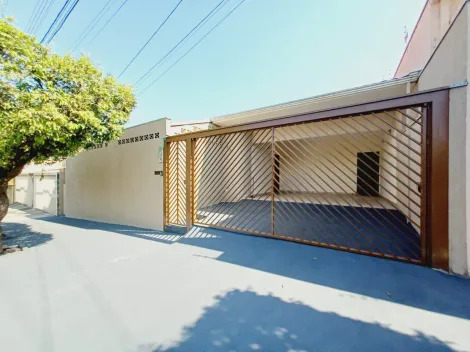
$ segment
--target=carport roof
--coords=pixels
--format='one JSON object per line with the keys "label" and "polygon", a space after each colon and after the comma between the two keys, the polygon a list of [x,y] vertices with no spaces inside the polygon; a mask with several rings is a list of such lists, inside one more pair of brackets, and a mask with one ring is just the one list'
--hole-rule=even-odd
{"label": "carport roof", "polygon": [[288,102],[222,116],[213,118],[212,117],[211,122],[220,127],[225,127],[258,121],[273,119],[303,112],[312,112],[327,108],[332,108],[347,105],[363,103],[369,101],[388,98],[409,93],[406,87],[410,83],[417,82],[420,71],[416,71],[402,77],[338,91],[332,92],[298,100]]}

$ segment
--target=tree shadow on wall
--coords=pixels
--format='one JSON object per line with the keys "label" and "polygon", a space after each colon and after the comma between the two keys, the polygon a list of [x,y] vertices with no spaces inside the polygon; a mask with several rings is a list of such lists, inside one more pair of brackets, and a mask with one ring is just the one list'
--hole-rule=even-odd
{"label": "tree shadow on wall", "polygon": [[207,308],[201,317],[195,324],[184,328],[181,341],[172,346],[140,345],[138,351],[168,352],[173,351],[293,351],[299,352],[312,351],[452,351],[452,348],[434,337],[415,332],[413,336],[402,334],[376,323],[368,323],[347,318],[334,313],[318,311],[299,302],[287,302],[270,295],[262,295],[249,291],[232,290],[223,296],[218,296],[215,304]]}
{"label": "tree shadow on wall", "polygon": [[48,242],[53,238],[52,234],[33,231],[30,226],[22,223],[7,222],[9,223],[3,223],[1,224],[3,232],[3,245],[6,246],[34,247]]}

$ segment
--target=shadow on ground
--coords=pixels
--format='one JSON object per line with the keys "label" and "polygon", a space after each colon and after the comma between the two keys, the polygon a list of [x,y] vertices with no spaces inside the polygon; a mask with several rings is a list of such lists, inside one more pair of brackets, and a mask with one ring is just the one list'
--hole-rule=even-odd
{"label": "shadow on ground", "polygon": [[3,231],[3,246],[9,246],[32,247],[44,244],[52,239],[52,235],[51,234],[34,231],[31,228],[31,226],[21,223],[9,222],[7,223],[3,223],[1,224]]}
{"label": "shadow on ground", "polygon": [[214,305],[206,308],[203,314],[195,324],[184,328],[181,340],[172,346],[156,346],[151,344],[139,346],[138,351],[168,352],[173,351],[310,351],[378,351],[382,350],[393,351],[452,351],[451,347],[433,337],[426,336],[421,333],[410,335],[403,334],[376,323],[366,323],[328,312],[321,312],[299,302],[286,302],[276,297],[265,295],[259,295],[254,292],[234,290],[222,296],[217,297]]}
{"label": "shadow on ground", "polygon": [[299,280],[345,291],[345,295],[349,292],[397,303],[470,320],[470,280],[440,272],[420,266],[333,250],[290,242],[246,235],[209,228],[195,227],[185,235],[171,234],[158,231],[142,229],[128,226],[114,225],[62,217],[46,217],[39,220],[53,222],[85,229],[94,229],[113,232],[168,244],[178,243],[210,249],[222,252],[216,259],[210,258],[206,260],[217,260]]}
{"label": "shadow on ground", "polygon": [[124,225],[110,224],[93,221],[71,218],[60,216],[47,216],[37,219],[39,220],[73,227],[90,230],[97,230],[111,232],[123,235],[169,244],[179,240],[184,234],[171,233],[155,230],[147,229]]}

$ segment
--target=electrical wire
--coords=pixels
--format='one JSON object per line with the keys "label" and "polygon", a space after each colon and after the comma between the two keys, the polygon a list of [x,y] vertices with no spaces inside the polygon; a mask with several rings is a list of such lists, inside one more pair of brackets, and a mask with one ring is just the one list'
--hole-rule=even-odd
{"label": "electrical wire", "polygon": [[108,0],[98,13],[88,25],[85,29],[80,35],[76,41],[74,46],[71,52],[75,51],[83,40],[85,39],[101,19],[106,13],[109,10],[110,6],[117,0]]}
{"label": "electrical wire", "polygon": [[35,17],[32,21],[31,25],[28,31],[32,34],[34,33],[33,30],[37,23],[40,19],[49,0],[43,0],[40,6],[39,7]]}
{"label": "electrical wire", "polygon": [[[221,10],[231,1],[229,0],[225,0],[225,1],[221,6],[217,8],[217,10],[213,12],[210,16],[205,19],[198,28],[181,42],[180,47],[184,46],[186,42],[188,42],[204,25],[208,22]],[[171,54],[161,61],[160,66],[166,63],[171,57]]]}
{"label": "electrical wire", "polygon": [[37,34],[37,33],[41,27],[45,19],[48,15],[53,5],[55,4],[56,0],[51,0],[53,1],[49,1],[47,8],[46,8],[44,13],[40,19],[37,22],[36,26],[32,28],[32,33]]}
{"label": "electrical wire", "polygon": [[108,20],[99,30],[87,44],[87,46],[91,44],[94,40],[107,26],[111,21],[117,14],[121,9],[128,1],[129,0],[125,0],[120,6],[113,14]]}
{"label": "electrical wire", "polygon": [[134,56],[131,60],[121,72],[118,76],[117,78],[121,77],[123,73],[125,73],[130,66],[137,58],[155,36],[165,24],[180,5],[181,4],[183,0],[179,0],[179,1],[169,14],[167,16],[157,29],[150,37],[147,41],[141,48]]}
{"label": "electrical wire", "polygon": [[214,30],[226,19],[240,6],[246,1],[244,0],[243,0],[236,6],[224,17],[214,26],[197,42],[188,50],[175,62],[169,67],[160,75],[140,92],[139,95],[140,96],[154,84],[159,80],[169,71],[175,66],[200,43]]}
{"label": "electrical wire", "polygon": [[180,44],[198,28],[208,17],[222,5],[222,3],[226,1],[227,0],[222,0],[200,21],[197,25],[178,42],[170,51],[155,64],[142,76],[139,79],[135,84],[136,85],[137,85],[147,77],[161,62],[173,52],[176,48],[180,46]]}
{"label": "electrical wire", "polygon": [[32,13],[31,12],[31,16],[28,21],[26,26],[28,33],[34,18],[37,16],[38,10],[41,3],[45,1],[43,0],[39,0],[37,1]]}
{"label": "electrical wire", "polygon": [[58,33],[61,29],[70,15],[78,4],[79,0],[76,0],[73,4],[72,6],[67,13],[64,18],[60,23],[57,28],[49,39],[48,38],[47,44],[49,44]]}
{"label": "electrical wire", "polygon": [[63,13],[68,5],[71,1],[72,0],[66,0],[64,4],[57,15],[56,16],[54,20],[46,32],[41,40],[41,44],[43,43],[53,28],[59,20],[59,17],[62,16]]}

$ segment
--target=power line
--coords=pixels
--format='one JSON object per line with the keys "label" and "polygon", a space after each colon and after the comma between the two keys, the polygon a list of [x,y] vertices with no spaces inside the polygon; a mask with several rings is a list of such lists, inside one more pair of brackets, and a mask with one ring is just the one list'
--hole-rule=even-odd
{"label": "power line", "polygon": [[31,34],[34,34],[34,29],[36,26],[39,20],[41,19],[45,9],[47,6],[49,2],[49,0],[44,0],[41,6],[38,10],[38,12],[36,17],[33,21],[31,25],[29,30]]}
{"label": "power line", "polygon": [[57,28],[49,39],[48,38],[47,44],[49,44],[61,29],[70,15],[72,13],[79,1],[80,0],[76,0],[70,9],[67,13],[64,18],[58,26]]}
{"label": "power line", "polygon": [[[230,0],[226,0],[222,5],[207,18],[203,21],[203,22],[191,35],[187,37],[181,42],[180,47],[184,45],[188,41],[208,22],[221,10],[230,2]],[[171,54],[169,57],[168,55],[165,59],[161,61],[160,66],[162,65],[171,58]]]}
{"label": "power line", "polygon": [[45,34],[41,40],[41,44],[42,43],[44,42],[46,37],[48,36],[52,29],[57,23],[59,21],[59,17],[63,14],[66,8],[71,1],[72,0],[66,0],[64,4],[57,15],[52,23],[49,27]]}
{"label": "power line", "polygon": [[111,21],[117,14],[121,9],[128,1],[129,0],[125,0],[120,6],[113,14],[108,20],[99,30],[87,44],[87,46],[91,44],[94,40],[107,26]]}
{"label": "power line", "polygon": [[71,52],[75,51],[81,43],[89,34],[98,23],[101,19],[106,13],[109,9],[110,7],[116,0],[108,0],[98,13],[88,25],[78,38]]}
{"label": "power line", "polygon": [[226,19],[241,5],[246,1],[244,0],[243,0],[236,6],[224,17],[214,26],[197,42],[188,50],[175,62],[169,67],[151,83],[146,87],[139,93],[139,97],[141,95],[154,84],[159,80],[169,71],[175,66],[200,43],[214,30]]}
{"label": "power line", "polygon": [[40,4],[44,2],[46,0],[38,0],[34,8],[30,18],[28,21],[26,28],[29,33],[29,30],[33,21],[36,17],[37,16]]}
{"label": "power line", "polygon": [[56,0],[53,0],[49,2],[47,8],[46,8],[44,13],[40,19],[37,22],[36,26],[32,28],[32,33],[37,33],[38,31],[41,27],[45,19],[48,15],[53,5],[55,4]]}
{"label": "power line", "polygon": [[177,9],[182,2],[184,0],[179,0],[179,1],[176,5],[157,29],[150,37],[147,41],[135,55],[122,71],[118,76],[119,79],[122,75],[136,59],[140,54],[147,46],[150,42],[169,19],[172,15]]}
{"label": "power line", "polygon": [[227,0],[222,0],[200,21],[197,25],[178,42],[170,51],[155,64],[141,77],[140,76],[139,80],[134,84],[137,85],[149,75],[163,60],[167,57],[189,36],[208,18],[211,14],[219,8],[222,3],[226,1]]}

